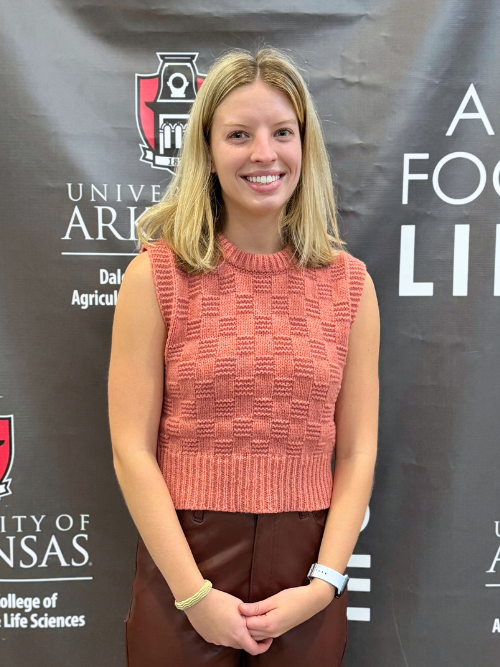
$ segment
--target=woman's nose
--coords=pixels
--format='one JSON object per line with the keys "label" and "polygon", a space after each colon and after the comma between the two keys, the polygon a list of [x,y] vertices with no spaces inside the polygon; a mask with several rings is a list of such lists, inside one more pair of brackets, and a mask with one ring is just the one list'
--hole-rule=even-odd
{"label": "woman's nose", "polygon": [[272,138],[266,134],[260,132],[256,137],[253,143],[252,149],[252,160],[267,163],[274,161],[277,157],[276,151],[275,151]]}

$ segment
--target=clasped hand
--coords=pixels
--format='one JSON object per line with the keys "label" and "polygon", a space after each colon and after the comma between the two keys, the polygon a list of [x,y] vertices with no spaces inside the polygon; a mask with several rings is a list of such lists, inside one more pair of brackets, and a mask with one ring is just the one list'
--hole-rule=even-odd
{"label": "clasped hand", "polygon": [[274,595],[261,601],[245,604],[241,599],[213,587],[202,600],[185,610],[190,623],[202,638],[211,643],[244,650],[253,656],[267,651],[273,640],[294,627],[307,620],[326,607],[333,598],[333,587],[319,580],[314,580],[308,585],[285,589]]}
{"label": "clasped hand", "polygon": [[285,589],[274,595],[261,601],[250,603],[239,603],[239,610],[246,618],[246,625],[252,637],[257,641],[261,641],[267,638],[276,638],[310,618],[320,611],[328,604],[328,600],[317,593],[313,586],[308,585]]}

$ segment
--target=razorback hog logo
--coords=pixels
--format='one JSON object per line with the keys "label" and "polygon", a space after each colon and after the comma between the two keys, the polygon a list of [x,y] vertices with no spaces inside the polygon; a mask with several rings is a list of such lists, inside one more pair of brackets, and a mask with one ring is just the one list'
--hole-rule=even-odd
{"label": "razorback hog logo", "polygon": [[178,162],[178,154],[191,107],[196,95],[206,76],[198,72],[196,65],[198,53],[156,52],[160,62],[157,72],[150,74],[136,74],[136,119],[139,132],[142,139],[140,160],[150,164],[151,168],[166,169],[173,174]]}
{"label": "razorback hog logo", "polygon": [[10,472],[12,467],[14,455],[13,424],[13,415],[7,416],[0,416],[0,498],[11,494],[10,485],[11,481],[10,476]]}

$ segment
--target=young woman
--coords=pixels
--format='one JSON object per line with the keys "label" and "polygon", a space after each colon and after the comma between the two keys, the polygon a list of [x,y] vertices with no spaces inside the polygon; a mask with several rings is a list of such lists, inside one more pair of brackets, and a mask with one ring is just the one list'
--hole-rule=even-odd
{"label": "young woman", "polygon": [[160,203],[147,210],[137,224],[141,253],[128,264],[115,309],[109,377],[109,413],[115,471],[139,536],[132,598],[125,625],[128,667],[234,666],[242,665],[339,667],[347,645],[347,564],[356,543],[372,491],[377,446],[379,317],[375,288],[364,263],[346,251],[338,233],[329,163],[315,106],[295,63],[282,51],[266,47],[253,55],[243,50],[229,51],[213,64],[196,97],[187,123],[178,168]]}

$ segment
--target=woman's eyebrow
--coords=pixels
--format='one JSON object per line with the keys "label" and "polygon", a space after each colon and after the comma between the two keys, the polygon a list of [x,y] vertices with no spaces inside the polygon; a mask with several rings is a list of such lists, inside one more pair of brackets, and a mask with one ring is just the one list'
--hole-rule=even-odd
{"label": "woman's eyebrow", "polygon": [[[223,127],[232,127],[234,126],[246,128],[251,127],[249,126],[241,123],[233,122],[228,122],[230,123],[225,123],[224,122]],[[281,120],[276,123],[275,124],[275,125],[279,125],[289,123],[293,123],[297,122],[296,119],[284,119],[286,120]]]}

